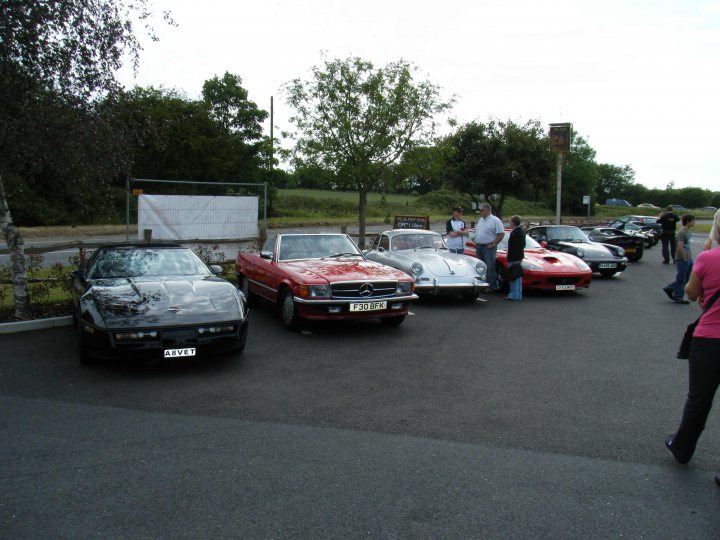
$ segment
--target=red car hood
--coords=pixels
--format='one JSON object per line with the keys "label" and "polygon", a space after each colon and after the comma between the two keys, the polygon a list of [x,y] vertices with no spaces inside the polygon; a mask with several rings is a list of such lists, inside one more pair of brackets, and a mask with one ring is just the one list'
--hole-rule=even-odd
{"label": "red car hood", "polygon": [[412,278],[405,273],[390,267],[369,261],[357,259],[307,259],[280,263],[278,265],[286,271],[297,275],[300,280],[310,282],[323,279],[329,282],[383,280],[412,281]]}
{"label": "red car hood", "polygon": [[[573,255],[571,255],[560,252],[543,249],[524,249],[524,259],[531,262],[541,265],[545,271],[558,272],[570,272],[574,273],[583,271],[578,268],[574,261],[578,259]],[[503,250],[497,252],[498,258],[507,261],[507,251]]]}

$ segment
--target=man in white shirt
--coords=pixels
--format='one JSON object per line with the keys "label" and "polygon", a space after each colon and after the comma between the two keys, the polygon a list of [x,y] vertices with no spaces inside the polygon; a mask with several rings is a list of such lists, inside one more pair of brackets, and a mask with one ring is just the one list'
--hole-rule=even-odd
{"label": "man in white shirt", "polygon": [[479,208],[480,220],[476,223],[474,239],[477,257],[485,262],[487,269],[487,280],[489,284],[489,289],[485,292],[493,292],[497,289],[495,265],[496,265],[496,258],[497,246],[504,237],[504,227],[502,221],[491,213],[491,205],[487,203],[482,203]]}

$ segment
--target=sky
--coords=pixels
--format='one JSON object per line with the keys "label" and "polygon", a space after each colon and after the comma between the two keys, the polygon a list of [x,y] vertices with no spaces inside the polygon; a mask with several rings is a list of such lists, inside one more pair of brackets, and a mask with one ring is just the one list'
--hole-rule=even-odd
{"label": "sky", "polygon": [[323,59],[359,57],[379,66],[402,59],[417,65],[421,77],[441,87],[441,96],[457,100],[450,115],[461,125],[473,121],[501,120],[573,123],[574,132],[584,137],[596,152],[596,162],[634,168],[636,182],[652,188],[697,186],[720,192],[720,106],[720,1],[616,0],[489,0],[432,2],[425,0],[364,0],[360,2],[320,0],[150,0],[155,12],[169,10],[178,26],[166,26],[159,16],[152,22],[160,41],[144,40],[138,73],[124,67],[118,75],[123,84],[172,88],[182,91],[190,98],[199,98],[204,81],[227,71],[240,76],[251,101],[269,112],[273,95],[275,136],[293,128],[282,85],[296,78],[309,79],[312,66],[322,65]]}

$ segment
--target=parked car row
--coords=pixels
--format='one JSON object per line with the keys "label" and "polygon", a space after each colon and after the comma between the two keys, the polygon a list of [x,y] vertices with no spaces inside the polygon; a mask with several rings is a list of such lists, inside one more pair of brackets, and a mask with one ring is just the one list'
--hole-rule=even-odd
{"label": "parked car row", "polygon": [[[192,250],[178,245],[110,245],[97,249],[82,268],[71,273],[73,325],[77,328],[79,359],[85,364],[99,359],[131,355],[156,361],[224,351],[243,351],[248,330],[248,303],[260,298],[277,305],[280,320],[289,329],[296,329],[304,320],[377,319],[384,325],[399,326],[408,314],[410,303],[425,295],[454,295],[471,302],[488,286],[486,264],[475,257],[474,242],[466,241],[466,254],[450,253],[441,234],[432,231],[400,229],[379,233],[369,249],[362,252],[348,235],[333,233],[286,233],[269,235],[259,252],[239,252],[235,262],[238,287],[219,276],[223,268],[205,264]],[[583,231],[575,226],[530,226],[526,236],[523,288],[555,291],[572,291],[589,287],[594,272],[609,277],[628,268],[628,260],[641,260],[644,244],[640,237],[607,227],[598,227]],[[495,264],[499,290],[507,290],[507,233],[498,247]]]}

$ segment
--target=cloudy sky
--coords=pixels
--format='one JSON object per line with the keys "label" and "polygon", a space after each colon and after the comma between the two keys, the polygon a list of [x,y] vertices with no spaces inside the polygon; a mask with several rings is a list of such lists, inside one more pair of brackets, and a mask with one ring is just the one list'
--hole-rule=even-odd
{"label": "cloudy sky", "polygon": [[720,105],[720,1],[618,0],[478,0],[474,1],[380,0],[347,1],[312,0],[152,0],[155,11],[170,10],[178,26],[169,28],[158,19],[154,24],[161,41],[145,42],[138,74],[123,69],[120,78],[127,85],[175,87],[193,99],[199,96],[204,81],[227,71],[241,76],[251,100],[267,111],[274,96],[276,134],[292,127],[287,120],[290,114],[280,87],[294,78],[308,78],[311,66],[321,64],[323,50],[330,59],[357,56],[380,65],[403,58],[417,65],[425,77],[442,88],[445,97],[457,97],[452,114],[461,124],[475,120],[508,119],[520,122],[538,118],[542,123],[570,122],[595,150],[597,162],[633,166],[637,181],[649,187],[665,187],[671,180],[676,187],[697,186],[720,191]]}

